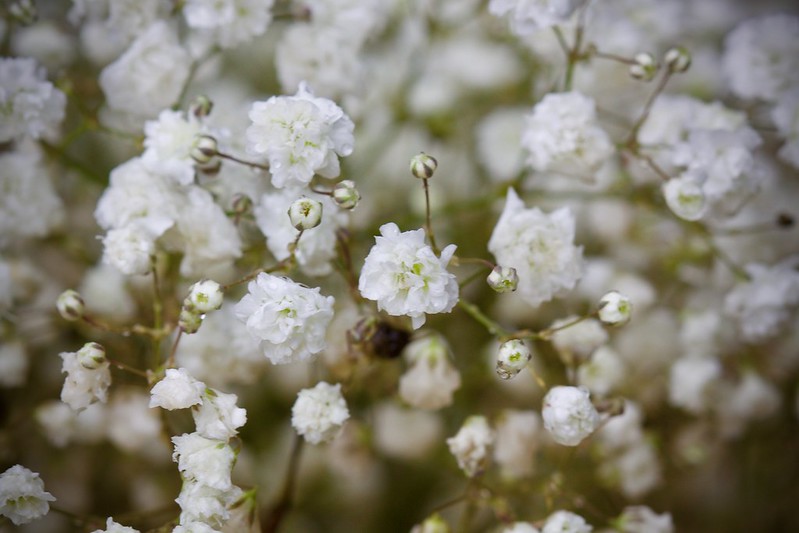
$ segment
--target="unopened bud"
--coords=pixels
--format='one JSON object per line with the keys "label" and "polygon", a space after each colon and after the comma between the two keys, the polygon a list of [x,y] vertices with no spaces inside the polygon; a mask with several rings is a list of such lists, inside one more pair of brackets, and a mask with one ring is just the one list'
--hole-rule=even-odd
{"label": "unopened bud", "polygon": [[506,380],[513,378],[524,369],[532,358],[532,352],[522,340],[518,339],[513,339],[505,342],[499,347],[496,366],[496,372],[499,377]]}
{"label": "unopened bud", "polygon": [[234,195],[232,202],[232,208],[233,212],[237,215],[242,215],[246,214],[250,212],[253,206],[253,202],[251,198],[245,194],[241,193],[238,193]]}
{"label": "unopened bud", "polygon": [[189,110],[191,114],[198,118],[203,118],[208,116],[211,112],[213,108],[213,103],[207,96],[203,95],[199,95],[192,101],[189,107]]}
{"label": "unopened bud", "polygon": [[488,285],[496,292],[501,293],[516,291],[519,280],[516,269],[512,267],[505,267],[498,265],[493,268],[492,272],[488,275],[487,280]]}
{"label": "unopened bud", "polygon": [[321,220],[323,207],[321,202],[306,197],[302,197],[294,201],[289,208],[288,213],[291,223],[295,228],[302,231],[314,228],[320,224]]}
{"label": "unopened bud", "polygon": [[360,194],[355,186],[354,182],[350,180],[343,180],[335,185],[332,193],[332,197],[339,207],[350,210],[355,208],[360,200]]}
{"label": "unopened bud", "polygon": [[57,308],[60,314],[65,320],[72,321],[78,320],[84,316],[85,312],[85,303],[80,294],[76,290],[69,289],[60,294],[57,300]]}
{"label": "unopened bud", "polygon": [[663,191],[666,202],[669,208],[679,217],[686,220],[693,221],[699,220],[705,213],[706,205],[706,201],[704,193],[701,186],[691,174],[687,173],[680,177],[671,179],[663,185]]}
{"label": "unopened bud", "polygon": [[104,347],[98,343],[94,342],[88,342],[77,353],[77,360],[82,367],[93,370],[98,368],[103,363],[106,361],[106,352]]}
{"label": "unopened bud", "polygon": [[632,311],[632,304],[629,298],[616,291],[610,291],[601,297],[598,306],[598,317],[601,322],[610,326],[620,326],[625,324],[630,320]]}
{"label": "unopened bud", "polygon": [[219,283],[212,280],[202,280],[192,285],[188,295],[184,301],[184,307],[192,309],[200,314],[204,314],[220,308],[222,304],[224,294]]}
{"label": "unopened bud", "polygon": [[634,56],[635,64],[630,65],[629,72],[633,78],[644,81],[651,81],[657,72],[659,66],[652,55],[648,53],[639,53]]}
{"label": "unopened bud", "polygon": [[211,162],[218,152],[218,145],[216,139],[209,135],[200,135],[195,138],[190,154],[191,158],[199,164],[201,165],[205,165]]}
{"label": "unopened bud", "polygon": [[422,179],[428,179],[433,176],[438,164],[436,159],[424,153],[420,153],[411,159],[410,168],[411,173],[417,178]]}
{"label": "unopened bud", "polygon": [[184,333],[191,334],[196,333],[201,326],[203,318],[202,314],[194,310],[183,307],[181,310],[179,317],[178,324],[180,328]]}
{"label": "unopened bud", "polygon": [[692,58],[690,53],[685,47],[680,46],[669,49],[664,56],[664,63],[671,72],[680,73],[687,71],[691,64]]}

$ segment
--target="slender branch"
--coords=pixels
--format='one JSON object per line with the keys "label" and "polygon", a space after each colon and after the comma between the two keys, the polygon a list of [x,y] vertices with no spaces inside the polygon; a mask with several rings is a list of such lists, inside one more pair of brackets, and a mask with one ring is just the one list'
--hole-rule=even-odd
{"label": "slender branch", "polygon": [[141,370],[137,369],[119,361],[108,359],[109,363],[119,369],[130,373],[144,378],[149,380],[149,377],[147,373]]}
{"label": "slender branch", "polygon": [[170,354],[167,360],[166,365],[167,368],[173,368],[175,361],[175,357],[178,346],[183,334],[183,329],[178,327],[178,331],[174,342],[171,349]]}
{"label": "slender branch", "polygon": [[671,77],[673,73],[671,69],[666,69],[660,78],[658,84],[648,98],[644,106],[642,113],[632,127],[625,144],[630,147],[635,148],[637,141],[637,134],[649,115],[656,99],[661,94]]}
{"label": "slender branch", "polygon": [[262,533],[273,533],[277,532],[281,522],[293,504],[293,494],[297,479],[299,463],[304,442],[304,439],[298,435],[295,435],[289,460],[286,475],[284,479],[283,486],[278,500],[272,507],[265,523],[262,528]]}
{"label": "slender branch", "polygon": [[428,179],[422,179],[425,195],[426,217],[425,229],[432,248],[436,255],[440,255],[440,251],[436,244],[435,237],[432,229],[431,218],[431,214],[429,192],[429,188]]}
{"label": "slender branch", "polygon": [[486,328],[490,334],[504,338],[509,333],[504,328],[484,314],[476,305],[460,298],[457,305],[474,319]]}
{"label": "slender branch", "polygon": [[270,168],[268,164],[262,164],[245,160],[229,154],[217,151],[216,154],[220,158],[229,160],[237,163],[267,171],[269,171]]}

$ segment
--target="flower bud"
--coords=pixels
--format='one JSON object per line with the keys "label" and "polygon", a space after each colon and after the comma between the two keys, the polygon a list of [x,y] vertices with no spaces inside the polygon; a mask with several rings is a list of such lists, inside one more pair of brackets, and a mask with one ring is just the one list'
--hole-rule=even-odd
{"label": "flower bud", "polygon": [[663,192],[667,204],[674,214],[683,219],[691,221],[699,220],[704,214],[706,206],[706,201],[705,196],[700,184],[688,174],[684,174],[680,177],[671,179],[663,185]]}
{"label": "flower bud", "polygon": [[205,165],[211,162],[218,152],[218,145],[216,139],[209,135],[198,135],[195,139],[190,154],[192,159],[201,165]]}
{"label": "flower bud", "polygon": [[61,316],[66,320],[71,321],[75,321],[83,317],[85,313],[85,303],[80,294],[76,290],[69,289],[60,294],[57,300],[57,308]]}
{"label": "flower bud", "polygon": [[240,216],[248,213],[252,210],[253,202],[251,198],[245,194],[241,193],[238,193],[234,195],[232,202],[232,209],[235,214]]}
{"label": "flower bud", "polygon": [[220,308],[223,301],[223,292],[219,283],[212,280],[203,280],[193,284],[190,289],[189,294],[184,301],[184,307],[189,308],[201,314],[204,314]]}
{"label": "flower bud", "polygon": [[620,326],[625,324],[630,320],[632,311],[632,304],[629,298],[614,290],[607,293],[601,297],[598,306],[598,317],[601,322],[610,326]]}
{"label": "flower bud", "polygon": [[632,78],[644,81],[650,81],[654,78],[659,66],[652,55],[648,53],[639,53],[634,56],[635,64],[630,65],[629,72]]}
{"label": "flower bud", "polygon": [[412,158],[410,164],[410,171],[416,178],[423,179],[428,179],[432,177],[437,167],[437,160],[431,156],[424,153],[420,153]]}
{"label": "flower bud", "polygon": [[511,379],[524,369],[532,358],[532,353],[525,343],[519,339],[512,339],[501,344],[499,348],[496,366],[496,372],[499,377],[505,380]]}
{"label": "flower bud", "polygon": [[209,116],[213,108],[213,102],[205,95],[198,95],[191,103],[189,106],[189,112],[197,118],[203,118]]}
{"label": "flower bud", "polygon": [[354,182],[350,180],[344,180],[336,184],[332,192],[332,197],[339,207],[350,210],[355,208],[360,200],[360,194],[356,188]]}
{"label": "flower bud", "polygon": [[664,56],[664,63],[671,72],[680,73],[687,71],[691,64],[692,58],[690,53],[685,47],[680,46],[669,49]]}
{"label": "flower bud", "polygon": [[196,333],[202,324],[203,317],[201,313],[189,308],[183,307],[181,310],[179,317],[178,324],[180,328],[184,333],[191,334]]}
{"label": "flower bud", "polygon": [[289,208],[288,213],[291,223],[295,228],[302,231],[314,228],[320,224],[322,215],[323,207],[321,202],[306,197],[302,197],[294,201]]}
{"label": "flower bud", "polygon": [[511,267],[504,267],[497,264],[487,278],[487,283],[493,290],[499,293],[503,293],[516,291],[519,279],[515,268]]}
{"label": "flower bud", "polygon": [[102,363],[106,361],[106,352],[104,347],[98,343],[94,342],[88,342],[77,353],[77,360],[82,367],[92,370],[97,369]]}

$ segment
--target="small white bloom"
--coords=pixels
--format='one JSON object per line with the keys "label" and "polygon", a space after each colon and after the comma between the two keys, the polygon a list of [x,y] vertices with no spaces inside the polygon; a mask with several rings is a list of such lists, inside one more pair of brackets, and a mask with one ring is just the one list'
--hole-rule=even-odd
{"label": "small white bloom", "polygon": [[516,522],[502,530],[502,533],[540,533],[540,530],[536,528],[531,524],[527,522]]}
{"label": "small white bloom", "polygon": [[436,513],[426,518],[421,524],[416,525],[412,528],[410,533],[452,533],[448,523],[437,513]]}
{"label": "small white bloom", "polygon": [[149,408],[160,407],[167,410],[184,409],[202,402],[201,395],[205,389],[205,385],[192,377],[188,373],[184,368],[177,369],[171,368],[166,370],[166,376],[151,388],[151,396],[149,404]]}
{"label": "small white bloom", "polygon": [[476,154],[480,163],[485,167],[490,179],[499,182],[506,182],[512,180],[522,172],[524,157],[521,145],[521,138],[525,120],[524,116],[529,110],[525,107],[515,107],[513,108],[500,108],[493,111],[480,121],[476,129]]}
{"label": "small white bloom", "polygon": [[332,193],[332,198],[340,208],[350,210],[356,207],[360,200],[360,194],[356,187],[354,182],[350,180],[343,180],[334,186]]}
{"label": "small white bloom", "polygon": [[451,404],[453,400],[453,393],[461,386],[461,380],[459,372],[450,361],[451,354],[449,346],[445,339],[439,335],[430,335],[411,342],[405,349],[405,357],[412,366],[400,377],[399,388],[399,395],[405,402],[414,407],[431,410],[436,410]]}
{"label": "small white bloom", "polygon": [[150,399],[149,394],[137,388],[115,388],[114,394],[109,403],[107,415],[107,435],[109,440],[124,452],[151,454],[162,459],[167,450],[161,439],[163,426],[160,414],[156,411],[148,407]]}
{"label": "small white bloom", "polygon": [[29,365],[28,355],[21,341],[15,340],[5,341],[0,346],[0,387],[17,387],[25,384],[27,377]]}
{"label": "small white bloom", "polygon": [[378,308],[394,316],[406,315],[411,317],[413,328],[417,329],[423,325],[427,314],[450,312],[457,302],[459,289],[456,277],[445,269],[457,248],[451,244],[442,250],[440,257],[436,256],[431,247],[425,243],[424,229],[401,232],[395,223],[388,223],[380,227],[381,236],[376,237],[376,242],[365,259],[359,281],[359,292],[366,298],[377,302]]}
{"label": "small white bloom", "polygon": [[542,415],[545,427],[557,443],[568,446],[576,446],[595,431],[600,421],[599,414],[591,402],[588,389],[569,386],[556,386],[549,390],[543,401]]}
{"label": "small white bloom", "polygon": [[503,412],[496,424],[496,442],[493,455],[494,459],[501,468],[503,476],[510,479],[517,479],[532,474],[535,464],[535,457],[541,438],[542,423],[539,415],[534,411],[522,411],[508,410]]}
{"label": "small white bloom", "polygon": [[49,510],[49,502],[57,500],[52,495],[44,490],[44,484],[38,474],[20,465],[15,465],[10,468],[0,475],[0,514],[8,518],[16,525],[26,524],[47,514]]}
{"label": "small white bloom", "polygon": [[771,118],[785,142],[778,152],[779,157],[794,167],[799,169],[799,88],[794,88],[781,96],[771,112]]}
{"label": "small white bloom", "polygon": [[325,382],[319,382],[314,388],[301,390],[292,408],[292,425],[300,435],[304,437],[306,441],[312,444],[317,444],[330,441],[336,436],[346,420],[350,417],[346,402],[341,393],[341,384],[332,385]]}
{"label": "small white bloom", "polygon": [[618,525],[620,533],[673,533],[674,529],[672,518],[670,513],[657,514],[651,508],[642,505],[626,507],[618,519]]}
{"label": "small white bloom", "polygon": [[210,131],[199,118],[192,114],[166,109],[160,112],[157,120],[146,122],[144,126],[145,137],[144,142],[145,151],[142,155],[142,161],[148,169],[160,175],[173,179],[181,185],[188,185],[194,181],[195,169],[195,161],[192,157],[192,151],[202,135]]}
{"label": "small white bloom", "polygon": [[226,442],[238,433],[238,429],[246,423],[247,419],[246,410],[237,406],[238,397],[234,394],[223,393],[214,389],[206,388],[202,395],[202,400],[199,406],[192,407],[192,414],[198,434],[203,437]]}
{"label": "small white bloom", "polygon": [[52,83],[46,81],[44,69],[38,66],[35,60],[30,58],[0,58],[0,119],[0,144],[27,136],[37,139],[44,134],[52,132],[63,119],[66,100],[64,93],[54,87]]}
{"label": "small white bloom", "polygon": [[223,303],[224,294],[219,283],[212,280],[203,280],[193,284],[190,289],[189,293],[184,302],[184,307],[190,307],[197,312],[203,314],[219,309]]}
{"label": "small white bloom", "polygon": [[496,367],[497,374],[503,379],[509,379],[514,377],[525,368],[532,358],[532,353],[530,349],[524,341],[519,339],[512,339],[501,344],[498,351]]}
{"label": "small white bloom", "polygon": [[131,527],[125,526],[116,522],[111,517],[107,517],[106,528],[102,530],[99,529],[92,532],[93,533],[139,533],[139,531]]}
{"label": "small white bloom", "polygon": [[591,393],[601,397],[606,396],[624,381],[626,368],[619,355],[610,346],[604,345],[596,349],[593,353],[590,360],[580,365],[577,374],[577,382],[588,389]]}
{"label": "small white bloom", "polygon": [[575,221],[571,212],[564,207],[548,215],[537,208],[527,209],[514,190],[509,188],[505,206],[488,243],[488,250],[495,256],[497,264],[515,268],[519,278],[517,293],[530,305],[536,306],[574,288],[581,275],[582,265],[582,247],[574,246]]}
{"label": "small white bloom", "polygon": [[[197,523],[203,523],[220,529],[230,516],[229,507],[240,498],[241,490],[234,486],[228,490],[220,490],[192,480],[184,480],[181,492],[176,501],[181,508],[180,522],[188,532],[195,533],[188,524]],[[207,529],[201,528],[197,531],[204,533]]]}
{"label": "small white bloom", "polygon": [[487,278],[488,285],[495,291],[499,293],[503,293],[517,290],[519,278],[515,268],[511,267],[504,267],[497,265],[492,270],[492,271]]}
{"label": "small white bloom", "polygon": [[610,291],[601,297],[598,306],[598,316],[600,321],[605,324],[612,326],[620,326],[626,324],[631,319],[632,309],[632,304],[629,298],[617,291]]}
{"label": "small white bloom", "polygon": [[293,227],[298,230],[309,230],[318,226],[321,222],[323,209],[322,203],[316,200],[305,197],[301,197],[293,202],[289,207],[288,212],[289,219]]}
{"label": "small white bloom", "polygon": [[539,30],[561,25],[567,22],[574,11],[584,4],[586,0],[537,0],[533,1],[521,0],[491,0],[489,4],[489,12],[496,16],[503,16],[510,13],[510,26],[513,33],[521,36],[531,34]]}
{"label": "small white bloom", "polygon": [[246,323],[248,332],[255,338],[259,340],[264,354],[273,364],[281,364],[299,360],[308,360],[323,350],[326,344],[325,336],[327,327],[333,316],[334,297],[321,296],[319,288],[311,289],[298,284],[288,279],[261,273],[255,280],[249,283],[248,292],[235,307],[234,312],[239,319]]}
{"label": "small white bloom", "polygon": [[175,526],[171,533],[220,533],[220,531],[204,522],[192,520]]}
{"label": "small white bloom", "polygon": [[155,240],[172,225],[172,221],[165,218],[155,217],[144,217],[133,221],[125,226],[109,230],[103,238],[103,262],[114,267],[124,275],[141,275],[149,273],[152,268],[152,260],[156,250]]}
{"label": "small white bloom", "polygon": [[376,449],[382,454],[391,457],[407,460],[418,460],[424,457],[440,444],[444,428],[442,419],[438,414],[428,411],[402,407],[392,401],[386,401],[376,406],[372,412],[372,417],[374,428],[374,440]]}
{"label": "small white bloom", "polygon": [[194,481],[215,489],[225,491],[232,487],[231,475],[235,454],[230,445],[223,441],[205,438],[197,433],[193,433],[172,437],[174,446],[173,461],[178,462],[178,468],[184,479]]}
{"label": "small white bloom", "polygon": [[540,533],[592,533],[593,527],[586,522],[584,518],[574,513],[568,511],[560,510],[549,516]]}
{"label": "small white bloom", "polygon": [[187,25],[199,33],[201,37],[218,44],[223,48],[231,48],[250,41],[265,32],[271,21],[273,0],[187,0],[183,8],[183,12]]}
{"label": "small white bloom", "polygon": [[455,456],[459,466],[468,477],[475,477],[484,471],[491,457],[490,453],[495,439],[495,434],[489,425],[485,416],[475,415],[467,418],[456,435],[446,440],[451,453]]}
{"label": "small white bloom", "polygon": [[551,341],[560,353],[564,361],[568,363],[588,361],[594,351],[608,341],[608,334],[597,319],[590,318],[579,321],[577,316],[573,315],[555,321],[551,324],[549,329],[558,330],[551,334]]}
{"label": "small white bloom", "polygon": [[84,409],[96,401],[105,402],[107,398],[107,390],[111,383],[110,363],[106,360],[93,369],[89,369],[79,363],[78,353],[72,352],[64,352],[60,354],[63,361],[62,372],[67,373],[61,394],[61,400],[67,404],[74,410]]}
{"label": "small white bloom", "polygon": [[721,376],[722,368],[721,363],[714,357],[685,357],[678,360],[671,368],[669,386],[669,401],[672,405],[681,407],[692,413],[698,414],[707,411],[712,403],[712,396],[714,388]]}

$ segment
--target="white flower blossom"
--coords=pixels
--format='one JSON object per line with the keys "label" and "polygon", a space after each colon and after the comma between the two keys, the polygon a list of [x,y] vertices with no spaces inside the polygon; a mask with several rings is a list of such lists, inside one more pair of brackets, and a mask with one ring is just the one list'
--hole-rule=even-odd
{"label": "white flower blossom", "polygon": [[461,380],[459,372],[450,361],[450,348],[445,339],[439,335],[430,335],[411,342],[405,349],[404,354],[411,366],[400,378],[399,387],[399,395],[407,403],[413,407],[430,410],[440,409],[451,404],[453,400],[453,393],[461,386]]}
{"label": "white flower blossom", "polygon": [[619,530],[622,533],[673,533],[674,529],[672,518],[670,513],[657,514],[649,507],[643,505],[627,506],[618,518]]}
{"label": "white flower blossom", "polygon": [[517,479],[532,474],[535,464],[535,456],[540,443],[542,426],[541,417],[534,411],[527,411],[505,410],[496,424],[496,442],[493,455],[495,461],[501,468],[503,476],[510,479]]}
{"label": "white flower blossom", "polygon": [[510,27],[512,32],[521,36],[528,35],[540,30],[562,25],[568,21],[574,11],[584,4],[586,0],[491,0],[489,4],[489,12],[496,16],[503,16],[510,13]]}
{"label": "white flower blossom", "polygon": [[196,31],[204,38],[225,48],[231,48],[250,41],[265,32],[272,19],[271,9],[274,0],[186,0],[183,9],[183,14],[188,26]]}
{"label": "white flower blossom", "polygon": [[0,348],[0,387],[18,387],[24,385],[27,379],[29,364],[29,358],[24,346],[19,340],[4,340]]}
{"label": "white flower blossom", "polygon": [[600,418],[599,414],[591,402],[588,389],[569,386],[557,386],[550,389],[544,398],[543,403],[542,415],[545,427],[557,443],[568,446],[576,446],[587,437],[592,434],[599,424]]}
{"label": "white flower blossom", "polygon": [[588,360],[596,349],[607,342],[609,337],[599,321],[593,318],[584,319],[579,321],[577,315],[573,315],[556,320],[550,325],[549,329],[556,330],[551,336],[551,341],[560,353],[562,358],[568,362],[575,361],[580,362]]}
{"label": "white flower blossom", "polygon": [[670,210],[677,216],[685,220],[694,221],[701,219],[707,210],[707,201],[701,185],[706,179],[704,172],[688,171],[677,177],[668,180],[662,187],[663,195]]}
{"label": "white flower blossom", "polygon": [[799,169],[799,87],[782,94],[771,112],[771,118],[784,142],[778,153],[779,157],[786,162],[790,164],[795,168]]}
{"label": "white flower blossom", "polygon": [[516,522],[502,530],[502,533],[540,533],[540,530],[536,528],[531,524],[527,522]]}
{"label": "white flower blossom", "polygon": [[126,275],[144,275],[152,270],[152,258],[156,250],[155,240],[173,225],[171,220],[160,217],[145,217],[137,219],[122,227],[109,230],[103,238],[103,263],[110,265]]}
{"label": "white flower blossom", "polygon": [[714,388],[721,376],[722,368],[720,361],[712,357],[685,357],[678,360],[671,368],[669,386],[669,402],[673,405],[684,409],[692,413],[697,414],[707,411],[712,403]]}
{"label": "white flower blossom", "polygon": [[178,468],[184,478],[224,492],[232,488],[231,475],[235,454],[229,444],[219,440],[206,438],[197,433],[193,433],[172,437],[174,446],[173,461],[178,462]]}
{"label": "white flower blossom", "polygon": [[583,517],[569,511],[559,510],[548,517],[540,533],[592,533],[593,527],[587,523]]}
{"label": "white flower blossom", "polygon": [[49,510],[49,502],[57,500],[52,495],[44,490],[44,484],[37,474],[18,464],[8,469],[0,475],[0,515],[7,517],[16,525],[26,524],[47,514]]}
{"label": "white flower blossom", "polygon": [[577,380],[578,384],[587,388],[591,393],[601,397],[606,396],[623,382],[626,377],[625,366],[617,352],[606,344],[597,348],[593,353],[590,360],[580,365],[577,372]]}
{"label": "white flower blossom", "polygon": [[106,528],[102,530],[98,529],[93,531],[92,533],[139,533],[139,531],[131,527],[120,524],[114,521],[112,517],[107,517]]}
{"label": "white flower blossom", "polygon": [[495,433],[490,427],[486,418],[479,415],[473,415],[466,419],[456,435],[446,440],[450,451],[456,459],[459,466],[468,477],[475,477],[484,471],[491,457],[491,452],[495,439]]}
{"label": "white flower blossom", "polygon": [[367,256],[360,276],[358,288],[363,297],[377,302],[378,308],[394,316],[406,315],[411,317],[413,328],[417,329],[425,323],[426,314],[449,313],[457,302],[459,289],[456,278],[446,268],[457,247],[451,244],[443,249],[440,256],[436,256],[431,247],[425,243],[424,229],[401,232],[395,223],[388,223],[380,227],[381,236],[376,237],[376,242]]}
{"label": "white flower blossom", "polygon": [[211,131],[201,119],[192,114],[187,114],[181,111],[166,109],[160,112],[157,120],[147,121],[144,126],[145,137],[144,142],[145,151],[142,155],[142,161],[149,170],[163,176],[173,179],[181,185],[188,185],[194,181],[195,167],[195,162],[192,156],[192,151],[200,135],[207,134]]}
{"label": "white flower blossom", "polygon": [[184,409],[202,402],[201,395],[205,388],[204,384],[190,376],[186,369],[182,368],[176,369],[170,368],[166,370],[165,377],[159,381],[152,387],[149,408],[160,407],[167,410]]}
{"label": "white flower blossom", "polygon": [[226,522],[230,515],[229,507],[240,498],[241,490],[234,486],[228,490],[220,490],[192,480],[184,480],[181,491],[176,501],[181,508],[180,523],[189,532],[194,533],[194,531],[186,526],[192,522],[201,523],[219,528]]}
{"label": "white flower blossom", "polygon": [[67,404],[74,410],[82,410],[97,401],[105,403],[107,398],[107,390],[111,383],[110,363],[106,360],[93,369],[87,368],[80,364],[78,352],[63,352],[59,355],[63,361],[62,372],[67,373],[61,394],[61,400]]}
{"label": "white flower blossom", "polygon": [[562,208],[548,215],[537,208],[527,209],[514,190],[509,188],[505,206],[488,243],[488,250],[494,255],[497,264],[515,268],[519,277],[517,292],[529,305],[537,306],[574,288],[581,275],[582,267],[582,247],[574,246],[575,224],[574,217],[568,209]]}
{"label": "white flower blossom", "polygon": [[192,414],[198,434],[203,437],[226,442],[238,433],[238,428],[242,427],[247,421],[246,410],[237,406],[238,397],[234,394],[223,393],[214,389],[206,388],[202,395],[202,400],[199,406],[192,406]]}
{"label": "white flower blossom", "polygon": [[346,402],[341,393],[341,384],[332,385],[324,381],[318,383],[314,388],[300,390],[292,409],[291,424],[308,443],[317,444],[330,441],[336,436],[346,420],[350,417]]}
{"label": "white flower blossom", "polygon": [[38,66],[35,60],[30,58],[0,58],[0,120],[0,143],[27,137],[38,139],[43,135],[54,131],[56,126],[64,119],[66,99],[64,94],[47,81],[44,69]]}

